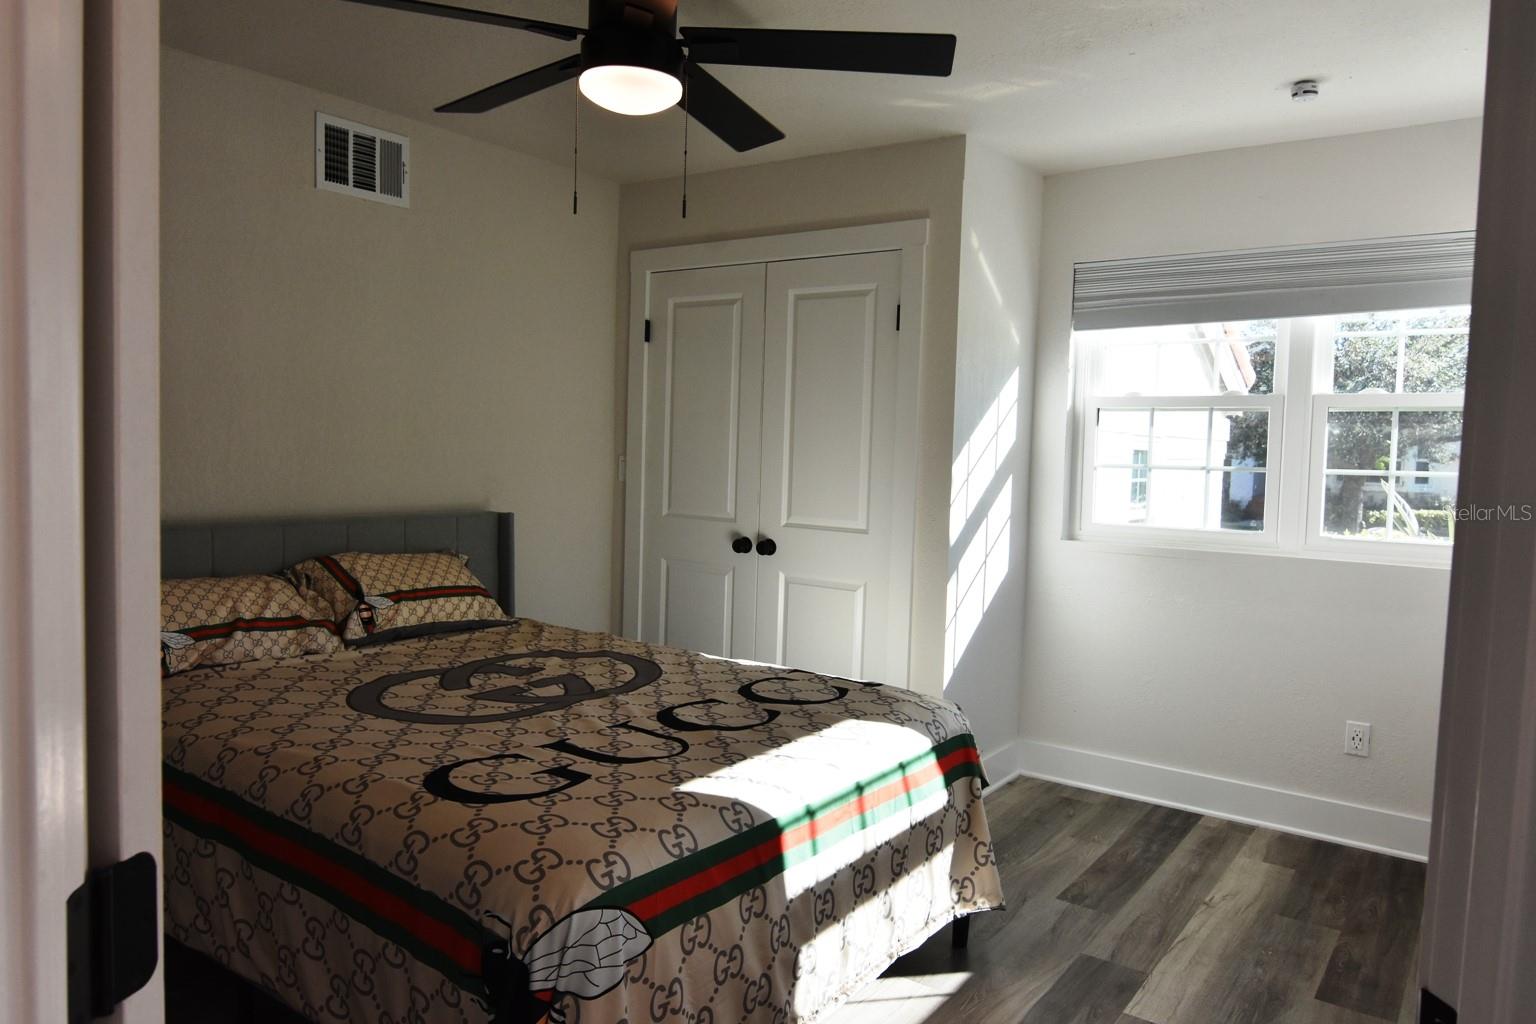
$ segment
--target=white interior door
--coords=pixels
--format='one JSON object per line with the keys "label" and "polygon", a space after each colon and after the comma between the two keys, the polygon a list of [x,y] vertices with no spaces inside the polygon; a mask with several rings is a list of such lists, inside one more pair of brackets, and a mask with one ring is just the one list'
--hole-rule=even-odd
{"label": "white interior door", "polygon": [[762,429],[761,537],[773,545],[758,565],[756,659],[841,676],[887,680],[895,668],[889,639],[893,558],[907,565],[911,552],[894,550],[895,465],[898,407],[898,307],[903,254],[882,252],[773,263],[768,266]]}
{"label": "white interior door", "polygon": [[732,543],[755,538],[758,522],[765,267],[759,264],[664,273],[652,276],[649,303],[652,337],[646,351],[640,636],[647,641],[733,658],[754,658],[757,556],[733,550]]}

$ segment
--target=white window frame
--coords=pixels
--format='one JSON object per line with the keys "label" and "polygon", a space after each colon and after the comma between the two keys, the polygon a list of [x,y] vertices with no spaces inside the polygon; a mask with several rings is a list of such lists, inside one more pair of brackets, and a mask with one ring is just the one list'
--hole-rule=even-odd
{"label": "white window frame", "polygon": [[[1236,552],[1449,569],[1452,545],[1440,542],[1354,540],[1323,534],[1323,492],[1326,485],[1327,412],[1331,409],[1446,411],[1463,409],[1463,394],[1332,394],[1332,350],[1325,333],[1332,316],[1279,318],[1276,336],[1276,360],[1273,395],[1094,397],[1087,392],[1101,347],[1085,341],[1083,334],[1074,335],[1072,435],[1074,442],[1072,504],[1069,513],[1069,539],[1110,549],[1143,553]],[[1117,408],[1266,409],[1270,415],[1265,497],[1265,525],[1262,531],[1189,530],[1145,525],[1112,525],[1092,522],[1096,432],[1099,410]]]}
{"label": "white window frame", "polygon": [[[1326,335],[1332,316],[1304,318],[1310,351],[1311,379],[1308,386],[1312,393],[1309,421],[1310,448],[1306,474],[1307,492],[1299,538],[1303,553],[1317,557],[1333,557],[1353,560],[1450,568],[1452,544],[1440,542],[1404,540],[1368,541],[1328,535],[1323,532],[1323,506],[1327,475],[1327,418],[1330,411],[1464,411],[1463,391],[1424,394],[1402,393],[1332,393],[1333,379],[1332,350]],[[1397,460],[1395,431],[1388,463],[1395,467]],[[1369,470],[1349,475],[1376,476]],[[1432,476],[1450,476],[1442,471],[1426,474]]]}
{"label": "white window frame", "polygon": [[[1073,354],[1081,361],[1082,372],[1075,374],[1078,446],[1075,529],[1077,539],[1223,550],[1275,550],[1279,542],[1279,521],[1272,511],[1274,495],[1273,481],[1284,438],[1285,391],[1290,361],[1287,323],[1280,320],[1275,341],[1276,350],[1273,394],[1199,396],[1150,394],[1121,397],[1088,395],[1088,382],[1094,378],[1094,364],[1104,347],[1085,343]],[[1103,524],[1092,521],[1094,471],[1096,467],[1097,422],[1101,411],[1118,409],[1203,409],[1212,411],[1266,411],[1268,415],[1268,452],[1264,469],[1266,506],[1265,523],[1260,531],[1228,531],[1140,525]],[[1179,466],[1183,469],[1206,468],[1208,487],[1211,467]],[[1148,473],[1160,467],[1149,460]]]}

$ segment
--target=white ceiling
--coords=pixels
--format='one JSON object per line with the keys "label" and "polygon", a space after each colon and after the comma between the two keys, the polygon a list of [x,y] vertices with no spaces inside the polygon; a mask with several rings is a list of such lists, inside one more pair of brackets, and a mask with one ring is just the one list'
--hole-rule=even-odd
{"label": "white ceiling", "polygon": [[[954,32],[959,38],[955,76],[936,79],[721,67],[715,73],[788,133],[786,141],[739,155],[700,129],[690,134],[690,169],[698,171],[955,134],[970,133],[1046,173],[1204,151],[1472,117],[1481,111],[1488,0],[950,0],[681,0],[682,24]],[[174,47],[276,76],[561,162],[570,160],[574,82],[484,115],[436,115],[432,107],[571,52],[575,45],[519,32],[325,0],[163,0],[163,38]],[[680,171],[682,126],[679,112],[628,120],[584,105],[582,167],[624,182],[671,176]],[[450,0],[455,3],[576,24],[585,23],[585,0]],[[1303,76],[1322,80],[1322,98],[1308,105],[1290,101],[1288,83]]]}

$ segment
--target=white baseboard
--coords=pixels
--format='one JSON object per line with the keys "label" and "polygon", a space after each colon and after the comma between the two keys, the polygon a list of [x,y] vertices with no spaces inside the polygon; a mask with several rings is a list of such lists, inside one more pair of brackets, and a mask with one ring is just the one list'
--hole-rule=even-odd
{"label": "white baseboard", "polygon": [[[1429,819],[1219,777],[1020,738],[995,752],[994,757],[1012,759],[1006,763],[1013,773],[1422,861],[1427,859],[1430,831]],[[1005,781],[1002,761],[995,773],[990,758],[984,758],[984,768],[994,781]]]}
{"label": "white baseboard", "polygon": [[1018,751],[1019,741],[1014,740],[982,756],[982,768],[988,782],[989,789],[993,790],[1012,781],[1021,774],[1018,763]]}

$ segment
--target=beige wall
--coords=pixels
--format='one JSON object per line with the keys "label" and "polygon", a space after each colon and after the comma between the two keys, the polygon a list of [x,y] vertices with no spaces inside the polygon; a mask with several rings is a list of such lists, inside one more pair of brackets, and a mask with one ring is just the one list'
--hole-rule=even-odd
{"label": "beige wall", "polygon": [[[611,521],[616,485],[615,415],[607,399],[617,372],[612,334],[618,186],[596,179],[583,181],[581,215],[570,215],[570,170],[245,70],[165,49],[163,56],[163,286],[162,394],[163,506],[167,519],[488,507],[517,512],[520,612],[581,627],[610,626]],[[411,138],[411,207],[405,210],[313,188],[313,118],[317,109],[407,135]]]}
{"label": "beige wall", "polygon": [[[919,458],[916,549],[914,563],[912,688],[938,694],[942,685],[944,598],[947,569],[947,515],[954,395],[961,205],[966,146],[963,136],[940,140],[815,157],[699,175],[689,179],[689,218],[680,217],[681,182],[674,179],[628,185],[622,191],[619,237],[617,357],[627,359],[628,263],[634,249],[928,217],[930,228],[918,418]],[[623,442],[626,397],[622,377],[615,385],[615,440]],[[622,564],[616,556],[611,568],[614,595],[613,618],[618,621]],[[622,494],[611,510],[616,553],[623,528]]]}
{"label": "beige wall", "polygon": [[[1066,531],[1072,266],[1079,261],[1471,229],[1475,222],[1480,124],[1460,121],[1415,128],[1223,152],[1054,176],[1046,180],[1023,674],[1023,740],[1133,761],[1121,775],[1157,779],[1156,767],[1182,770],[1193,787],[1209,776],[1385,812],[1355,816],[1427,839],[1448,590],[1447,570],[1238,554],[1137,552],[1063,539]],[[1364,760],[1342,755],[1345,719],[1373,722],[1372,756]]]}

